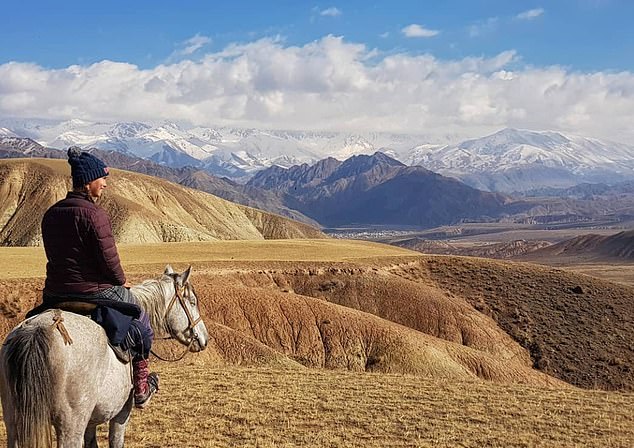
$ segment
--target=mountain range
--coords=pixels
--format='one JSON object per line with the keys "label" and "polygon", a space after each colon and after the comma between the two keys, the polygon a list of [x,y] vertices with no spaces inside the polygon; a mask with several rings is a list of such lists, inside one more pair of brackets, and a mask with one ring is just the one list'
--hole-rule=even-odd
{"label": "mountain range", "polygon": [[[115,151],[92,148],[87,150],[103,160],[108,166],[162,178],[181,185],[203,191],[233,202],[277,214],[319,228],[319,223],[295,210],[291,209],[284,205],[282,199],[276,194],[242,185],[227,178],[218,178],[201,169],[188,166],[180,168],[174,168],[158,164],[154,161]],[[66,159],[66,152],[59,150],[42,146],[30,139],[0,136],[0,159],[7,158],[40,157],[58,159]]]}
{"label": "mountain range", "polygon": [[[245,185],[211,175],[206,171],[192,167],[172,168],[160,165],[153,161],[110,150],[90,149],[109,166],[160,177],[189,187],[208,192],[225,199],[271,212],[314,226],[330,226],[358,224],[414,225],[426,227],[463,220],[495,220],[503,211],[503,204],[509,200],[505,196],[495,193],[481,192],[453,179],[442,176],[419,167],[410,167],[380,152],[370,156],[354,156],[343,162],[333,158],[324,159],[313,165],[304,164],[286,169],[276,166],[260,171]],[[65,152],[46,148],[26,139],[22,141],[13,137],[0,137],[0,157],[40,157],[65,158]]]}
{"label": "mountain range", "polygon": [[[381,152],[370,155],[353,156],[342,162],[334,158],[323,159],[312,165],[305,164],[284,168],[276,165],[258,172],[245,184],[216,176],[203,169],[189,166],[174,168],[146,159],[116,151],[92,148],[88,149],[112,167],[157,176],[182,185],[207,192],[228,200],[284,216],[316,227],[365,226],[405,226],[426,227],[463,222],[482,222],[501,221],[534,224],[611,223],[631,220],[634,215],[634,193],[629,182],[608,186],[600,184],[584,185],[569,189],[543,189],[540,197],[512,196],[475,189],[455,179],[435,173],[418,166],[409,166]],[[64,151],[43,147],[32,140],[13,137],[0,137],[0,158],[31,157],[66,158]],[[592,192],[595,194],[581,194],[577,192]]]}
{"label": "mountain range", "polygon": [[65,122],[0,118],[0,136],[29,138],[47,147],[65,148],[71,145],[115,151],[147,159],[174,168],[190,166],[243,183],[259,171],[274,166],[287,168],[305,163],[311,165],[329,157],[343,160],[355,155],[370,155],[380,151],[407,165],[416,165],[441,174],[458,179],[470,186],[481,190],[511,193],[549,187],[566,188],[583,182],[612,184],[621,181],[634,180],[634,146],[555,132],[506,129],[484,137],[458,142],[446,137],[444,141],[433,140],[423,135],[404,135],[384,133],[350,133],[299,131],[278,131],[250,129],[192,127],[168,122],[153,124],[136,122],[98,123],[75,119]]}
{"label": "mountain range", "polygon": [[540,132],[511,129],[505,129],[492,135],[441,147],[421,147],[411,152],[407,160],[408,164],[424,166],[433,171],[458,178],[472,187],[490,191],[518,192],[543,187],[570,187],[583,182],[594,183],[604,182],[611,183],[634,179],[634,147],[622,144],[574,136],[568,136],[554,132]]}
{"label": "mountain range", "polygon": [[446,177],[417,166],[408,166],[378,151],[372,156],[364,155],[353,156],[342,162],[332,158],[325,159],[313,165],[306,164],[289,168],[272,167],[257,173],[246,185],[276,192],[291,198],[286,204],[326,226],[336,226],[357,224],[390,225],[408,225],[428,227],[464,219],[477,220],[491,220],[503,213],[504,205],[511,200],[502,194],[479,191],[451,178]]}

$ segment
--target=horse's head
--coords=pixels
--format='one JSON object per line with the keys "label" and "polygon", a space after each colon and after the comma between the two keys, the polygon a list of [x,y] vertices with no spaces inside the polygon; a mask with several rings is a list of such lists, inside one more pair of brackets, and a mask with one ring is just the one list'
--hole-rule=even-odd
{"label": "horse's head", "polygon": [[174,292],[172,297],[167,299],[166,308],[165,320],[171,336],[178,340],[181,343],[190,347],[190,351],[197,352],[205,349],[208,341],[208,333],[200,314],[197,297],[192,283],[190,278],[191,270],[191,265],[187,270],[180,274],[175,272],[170,265],[167,265],[163,275],[169,277],[173,280]]}

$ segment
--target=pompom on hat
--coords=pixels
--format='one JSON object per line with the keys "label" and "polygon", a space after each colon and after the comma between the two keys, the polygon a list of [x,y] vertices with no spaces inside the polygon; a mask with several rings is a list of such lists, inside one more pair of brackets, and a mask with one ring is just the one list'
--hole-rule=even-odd
{"label": "pompom on hat", "polygon": [[83,151],[77,146],[72,146],[67,150],[68,162],[71,167],[71,174],[74,188],[84,186],[92,181],[109,175],[109,169],[101,160],[89,153]]}

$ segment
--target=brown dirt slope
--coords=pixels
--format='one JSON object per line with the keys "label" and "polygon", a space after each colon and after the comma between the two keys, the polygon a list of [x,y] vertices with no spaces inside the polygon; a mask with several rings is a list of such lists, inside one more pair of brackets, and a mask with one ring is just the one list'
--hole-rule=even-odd
{"label": "brown dirt slope", "polygon": [[513,360],[526,365],[532,365],[528,352],[511,339],[491,318],[477,311],[463,298],[447,294],[433,287],[401,278],[385,270],[349,263],[347,267],[335,264],[316,267],[297,267],[291,270],[273,269],[260,272],[237,275],[236,279],[248,286],[262,288],[272,288],[321,299],[378,316],[435,337],[473,348],[488,353],[501,360]]}
{"label": "brown dirt slope", "polygon": [[428,254],[437,254],[450,255],[469,256],[502,259],[507,259],[516,258],[539,249],[550,246],[551,243],[544,241],[528,241],[523,239],[504,242],[485,244],[487,243],[464,245],[440,240],[429,240],[418,237],[391,241],[390,244]]}
{"label": "brown dirt slope", "polygon": [[573,257],[582,260],[589,261],[611,259],[634,260],[634,230],[628,230],[612,235],[607,235],[589,234],[576,237],[538,250],[526,255],[526,259],[531,260],[550,259]]}
{"label": "brown dirt slope", "polygon": [[[202,313],[211,334],[210,348],[197,359],[217,364],[264,365],[295,368],[308,367],[384,373],[413,374],[422,376],[457,380],[481,379],[499,382],[564,387],[565,383],[533,369],[522,360],[499,358],[489,353],[431,336],[373,315],[318,299],[272,289],[247,287],[244,283],[244,273],[236,276],[196,275],[197,293],[203,298]],[[22,285],[6,284],[2,291],[12,290],[5,305],[5,333],[22,318],[22,313],[31,306],[23,300],[28,297],[31,304],[37,299],[36,280],[31,280]],[[159,342],[155,348],[162,356],[175,357],[183,348]]]}
{"label": "brown dirt slope", "polygon": [[[125,171],[112,170],[107,191],[104,195],[102,204],[110,214],[116,239],[121,243],[135,243],[237,239],[304,238],[320,238],[324,236],[319,230],[304,224],[254,209],[229,202],[209,194],[183,187],[158,178]],[[40,224],[43,214],[48,207],[65,195],[70,186],[68,164],[61,160],[29,159],[0,160],[0,244],[8,246],[38,245],[41,241]]]}
{"label": "brown dirt slope", "polygon": [[581,387],[590,388],[634,390],[634,343],[632,339],[634,332],[634,288],[579,274],[528,264],[508,263],[483,259],[439,256],[425,258],[410,265],[392,269],[394,273],[416,281],[431,281],[437,286],[465,299],[477,310],[492,317],[500,327],[529,351],[535,367],[549,374]]}
{"label": "brown dirt slope", "polygon": [[[395,256],[381,257],[381,245],[335,240],[300,241],[301,252],[296,240],[284,241],[229,242],[165,245],[129,246],[122,251],[124,266],[134,282],[155,275],[163,269],[158,263],[168,258],[170,247],[182,270],[185,260],[196,260],[194,279],[201,299],[203,315],[212,333],[211,348],[197,359],[233,364],[320,367],[367,371],[409,373],[454,379],[475,377],[498,381],[543,384],[555,381],[530,368],[535,368],[574,385],[589,388],[634,390],[634,348],[630,340],[634,330],[633,288],[551,268],[473,258],[436,256],[399,256],[397,248],[387,247]],[[3,319],[0,330],[7,332],[36,299],[42,280],[12,278],[0,282]],[[323,253],[331,253],[339,243],[346,252],[364,252],[366,259],[323,261]],[[3,248],[10,251],[33,251],[37,248]],[[210,251],[216,244],[224,247],[225,252]],[[177,350],[159,343],[160,350]],[[295,249],[284,251],[284,244],[290,244]]]}
{"label": "brown dirt slope", "polygon": [[531,364],[538,369],[577,386],[590,388],[634,390],[634,345],[630,335],[634,333],[634,288],[560,270],[525,264],[497,262],[478,258],[427,256],[413,261],[371,267],[350,263],[344,265],[294,266],[290,269],[272,269],[240,276],[240,282],[254,288],[267,287],[314,297],[364,311],[430,335],[470,347],[502,359],[512,359]]}
{"label": "brown dirt slope", "polygon": [[[241,274],[241,283],[236,284],[235,276],[202,277],[201,293],[209,299],[205,306],[210,319],[248,335],[308,367],[342,368],[346,370],[418,374],[428,376],[462,379],[474,377],[503,382],[522,382],[534,384],[555,385],[560,384],[552,378],[538,373],[521,360],[503,358],[457,343],[450,342],[397,324],[377,316],[310,297],[259,287],[244,287],[245,274]],[[257,277],[250,277],[257,282]]]}

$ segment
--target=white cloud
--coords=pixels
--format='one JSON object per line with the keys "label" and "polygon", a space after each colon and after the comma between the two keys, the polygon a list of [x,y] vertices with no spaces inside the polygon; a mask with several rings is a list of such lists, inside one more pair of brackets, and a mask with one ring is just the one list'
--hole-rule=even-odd
{"label": "white cloud", "polygon": [[279,39],[263,39],[244,44],[234,44],[196,60],[186,60],[145,69],[130,64],[105,60],[88,66],[73,65],[62,69],[49,69],[33,64],[12,62],[0,65],[0,116],[61,119],[78,118],[100,121],[138,120],[183,120],[199,125],[221,125],[285,129],[414,132],[472,137],[507,126],[534,129],[551,129],[624,141],[634,141],[634,74],[630,72],[608,72],[580,73],[561,67],[520,67],[521,57],[514,51],[506,51],[492,57],[472,57],[443,61],[429,54],[413,55],[408,53],[382,54],[361,44],[347,42],[342,37],[327,36],[322,39],[299,46],[292,46]]}
{"label": "white cloud", "polygon": [[322,16],[326,16],[335,17],[342,15],[342,11],[339,9],[335,7],[330,7],[321,11],[318,13]]}
{"label": "white cloud", "polygon": [[522,20],[531,20],[536,18],[540,16],[545,12],[543,8],[538,8],[534,9],[531,9],[518,14],[515,18]]}
{"label": "white cloud", "polygon": [[411,38],[418,37],[432,37],[438,35],[440,31],[428,29],[418,24],[412,24],[405,27],[401,30],[403,34],[407,37]]}
{"label": "white cloud", "polygon": [[167,59],[167,63],[173,62],[184,57],[190,56],[199,50],[212,42],[211,38],[197,34],[196,35],[184,41],[179,44],[179,48],[172,53]]}
{"label": "white cloud", "polygon": [[185,45],[182,51],[182,55],[190,55],[204,46],[210,43],[211,39],[205,36],[201,36],[200,34],[196,34],[195,36],[185,41]]}

